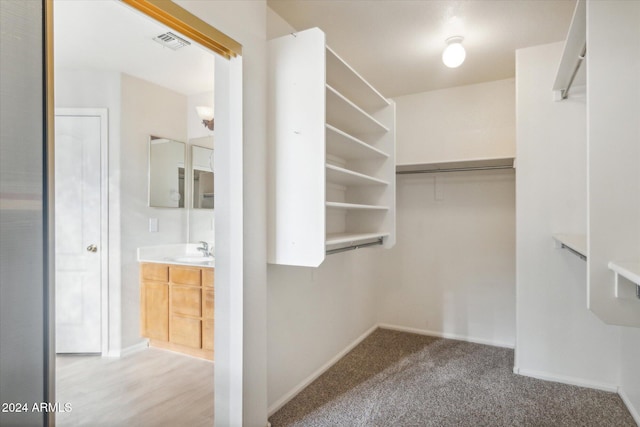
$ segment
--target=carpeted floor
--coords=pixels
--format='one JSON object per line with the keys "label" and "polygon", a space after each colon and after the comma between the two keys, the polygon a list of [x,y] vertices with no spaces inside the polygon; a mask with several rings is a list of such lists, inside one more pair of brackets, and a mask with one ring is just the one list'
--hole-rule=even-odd
{"label": "carpeted floor", "polygon": [[270,418],[272,427],[297,426],[311,427],[328,426],[352,427],[361,426],[594,426],[636,427],[634,420],[617,394],[539,380],[513,374],[513,350],[459,341],[428,337],[407,333],[378,329],[337,363]]}

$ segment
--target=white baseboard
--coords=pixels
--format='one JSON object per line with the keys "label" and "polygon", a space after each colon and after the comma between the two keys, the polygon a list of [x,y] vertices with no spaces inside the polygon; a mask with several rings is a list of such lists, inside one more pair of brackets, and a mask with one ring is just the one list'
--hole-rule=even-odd
{"label": "white baseboard", "polygon": [[617,385],[588,380],[582,378],[570,377],[546,372],[524,369],[514,367],[513,372],[516,374],[543,380],[548,381],[571,385],[595,389],[609,392],[618,393],[619,389]]}
{"label": "white baseboard", "polygon": [[147,339],[145,339],[135,344],[125,348],[117,352],[117,355],[111,356],[111,352],[108,357],[122,357],[145,349],[149,347],[149,344]]}
{"label": "white baseboard", "polygon": [[622,387],[618,387],[618,395],[619,395],[629,411],[637,425],[640,426],[640,413],[638,408],[635,408],[628,396]]}
{"label": "white baseboard", "polygon": [[377,329],[379,325],[374,325],[336,355],[287,393],[268,408],[268,416],[271,416],[287,403],[294,397],[342,358],[350,351]]}
{"label": "white baseboard", "polygon": [[515,344],[501,341],[490,340],[477,338],[461,335],[443,332],[433,331],[401,326],[386,324],[378,324],[379,328],[411,333],[428,336],[444,338],[468,342],[493,346],[513,349]]}

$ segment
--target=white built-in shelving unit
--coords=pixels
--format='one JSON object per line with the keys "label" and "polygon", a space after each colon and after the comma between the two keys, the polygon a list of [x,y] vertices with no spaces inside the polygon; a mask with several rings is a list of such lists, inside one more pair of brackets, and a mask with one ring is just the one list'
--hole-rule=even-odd
{"label": "white built-in shelving unit", "polygon": [[269,45],[269,188],[268,262],[278,264],[316,267],[322,263],[327,253],[379,243],[388,248],[395,244],[395,104],[385,98],[332,50],[326,46],[324,33],[316,28],[270,40]]}

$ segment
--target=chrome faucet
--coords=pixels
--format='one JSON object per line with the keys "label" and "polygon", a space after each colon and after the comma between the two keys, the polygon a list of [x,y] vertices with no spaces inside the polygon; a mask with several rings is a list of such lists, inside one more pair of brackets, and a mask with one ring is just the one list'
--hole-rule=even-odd
{"label": "chrome faucet", "polygon": [[209,247],[208,243],[204,241],[203,241],[198,242],[202,245],[201,247],[197,247],[197,250],[202,252],[204,257],[208,257],[213,255],[209,252]]}

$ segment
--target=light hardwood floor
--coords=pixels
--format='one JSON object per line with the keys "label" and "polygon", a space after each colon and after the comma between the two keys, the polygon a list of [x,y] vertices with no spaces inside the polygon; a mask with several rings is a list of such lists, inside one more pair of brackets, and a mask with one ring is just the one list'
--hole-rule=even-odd
{"label": "light hardwood floor", "polygon": [[83,356],[59,355],[56,359],[56,401],[62,404],[71,403],[71,412],[57,414],[56,425],[64,427],[70,426],[125,427],[188,426],[192,427],[213,426],[214,408],[214,366],[212,362],[158,349],[149,348],[120,358],[103,358],[99,356]]}

